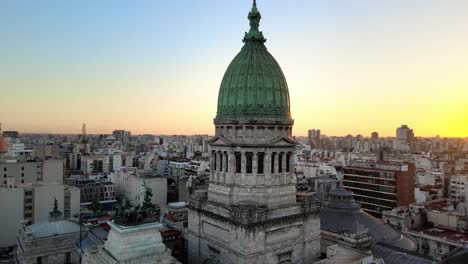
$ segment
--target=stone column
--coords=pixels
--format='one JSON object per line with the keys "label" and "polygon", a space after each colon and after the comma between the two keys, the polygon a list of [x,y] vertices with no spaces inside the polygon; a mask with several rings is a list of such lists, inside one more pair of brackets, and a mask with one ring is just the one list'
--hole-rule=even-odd
{"label": "stone column", "polygon": [[252,161],[252,174],[255,176],[257,174],[258,164],[258,152],[254,151],[256,152],[253,152]]}
{"label": "stone column", "polygon": [[270,150],[266,150],[264,158],[264,169],[265,181],[265,185],[267,185],[267,186],[271,184],[271,152]]}
{"label": "stone column", "polygon": [[212,181],[216,180],[214,179],[215,171],[215,167],[214,167],[216,156],[215,152],[211,152],[211,157],[210,162],[211,160],[210,169],[210,180]]}
{"label": "stone column", "polygon": [[228,167],[228,171],[226,173],[226,184],[232,184],[234,183],[235,171],[235,159],[234,152],[230,151],[228,151],[227,156]]}
{"label": "stone column", "polygon": [[246,154],[244,150],[242,150],[241,155],[241,185],[245,185],[246,166]]}
{"label": "stone column", "polygon": [[282,155],[282,184],[286,184],[287,180],[286,181],[287,177],[286,174],[287,176],[286,167],[287,157],[286,153],[283,152]]}
{"label": "stone column", "polygon": [[276,154],[274,158],[274,173],[278,173],[279,171],[279,152],[276,152]]}
{"label": "stone column", "polygon": [[270,150],[268,150],[265,152],[264,167],[264,174],[266,175],[270,175],[271,173],[271,154],[272,154]]}

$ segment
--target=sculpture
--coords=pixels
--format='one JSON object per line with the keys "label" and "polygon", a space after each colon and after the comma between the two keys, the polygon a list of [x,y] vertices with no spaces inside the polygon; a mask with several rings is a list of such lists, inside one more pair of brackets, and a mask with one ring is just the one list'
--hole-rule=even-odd
{"label": "sculpture", "polygon": [[114,219],[116,223],[123,225],[137,225],[145,223],[155,222],[158,220],[160,209],[158,206],[151,203],[152,189],[145,186],[143,205],[132,206],[125,197],[115,208]]}

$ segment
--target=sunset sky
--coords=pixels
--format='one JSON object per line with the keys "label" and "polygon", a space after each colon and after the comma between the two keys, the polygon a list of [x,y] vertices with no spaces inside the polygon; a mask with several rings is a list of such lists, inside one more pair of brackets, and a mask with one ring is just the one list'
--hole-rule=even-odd
{"label": "sunset sky", "polygon": [[[212,134],[219,86],[227,66],[241,48],[243,33],[249,29],[247,17],[251,0],[175,0],[119,1],[115,0],[83,1],[1,0],[0,5],[0,118],[4,130],[18,130],[22,132],[79,133],[83,122],[87,124],[88,133],[110,133],[115,129],[126,129],[135,134]],[[309,128],[320,128],[325,135],[362,134],[368,137],[373,130],[384,136],[394,136],[396,128],[404,123],[413,128],[416,136],[468,136],[468,0],[393,0],[389,1],[361,0],[350,1],[336,0],[257,0],[262,17],[260,28],[267,39],[266,45],[281,66],[288,81],[295,135],[306,135]]]}

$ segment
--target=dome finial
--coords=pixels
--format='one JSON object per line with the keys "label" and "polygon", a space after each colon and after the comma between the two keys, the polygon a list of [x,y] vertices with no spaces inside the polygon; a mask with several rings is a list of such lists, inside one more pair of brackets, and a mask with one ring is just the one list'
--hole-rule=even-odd
{"label": "dome finial", "polygon": [[267,40],[263,37],[263,35],[261,31],[259,31],[259,24],[261,19],[261,15],[257,8],[256,0],[253,0],[253,3],[252,8],[248,15],[248,18],[250,22],[250,28],[249,32],[245,34],[245,36],[243,40],[245,42],[258,42],[263,43]]}
{"label": "dome finial", "polygon": [[256,0],[253,0],[253,4],[251,12],[258,12],[256,4]]}

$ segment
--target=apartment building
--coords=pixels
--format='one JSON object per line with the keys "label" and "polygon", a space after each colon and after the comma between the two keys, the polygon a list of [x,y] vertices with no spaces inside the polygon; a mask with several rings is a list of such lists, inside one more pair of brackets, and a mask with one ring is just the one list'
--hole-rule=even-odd
{"label": "apartment building", "polygon": [[354,193],[354,198],[361,206],[363,210],[377,217],[381,218],[381,212],[385,210],[391,210],[396,207],[412,204],[415,199],[414,195],[415,183],[415,165],[411,163],[380,161],[352,161],[349,166],[343,168],[343,186]]}

